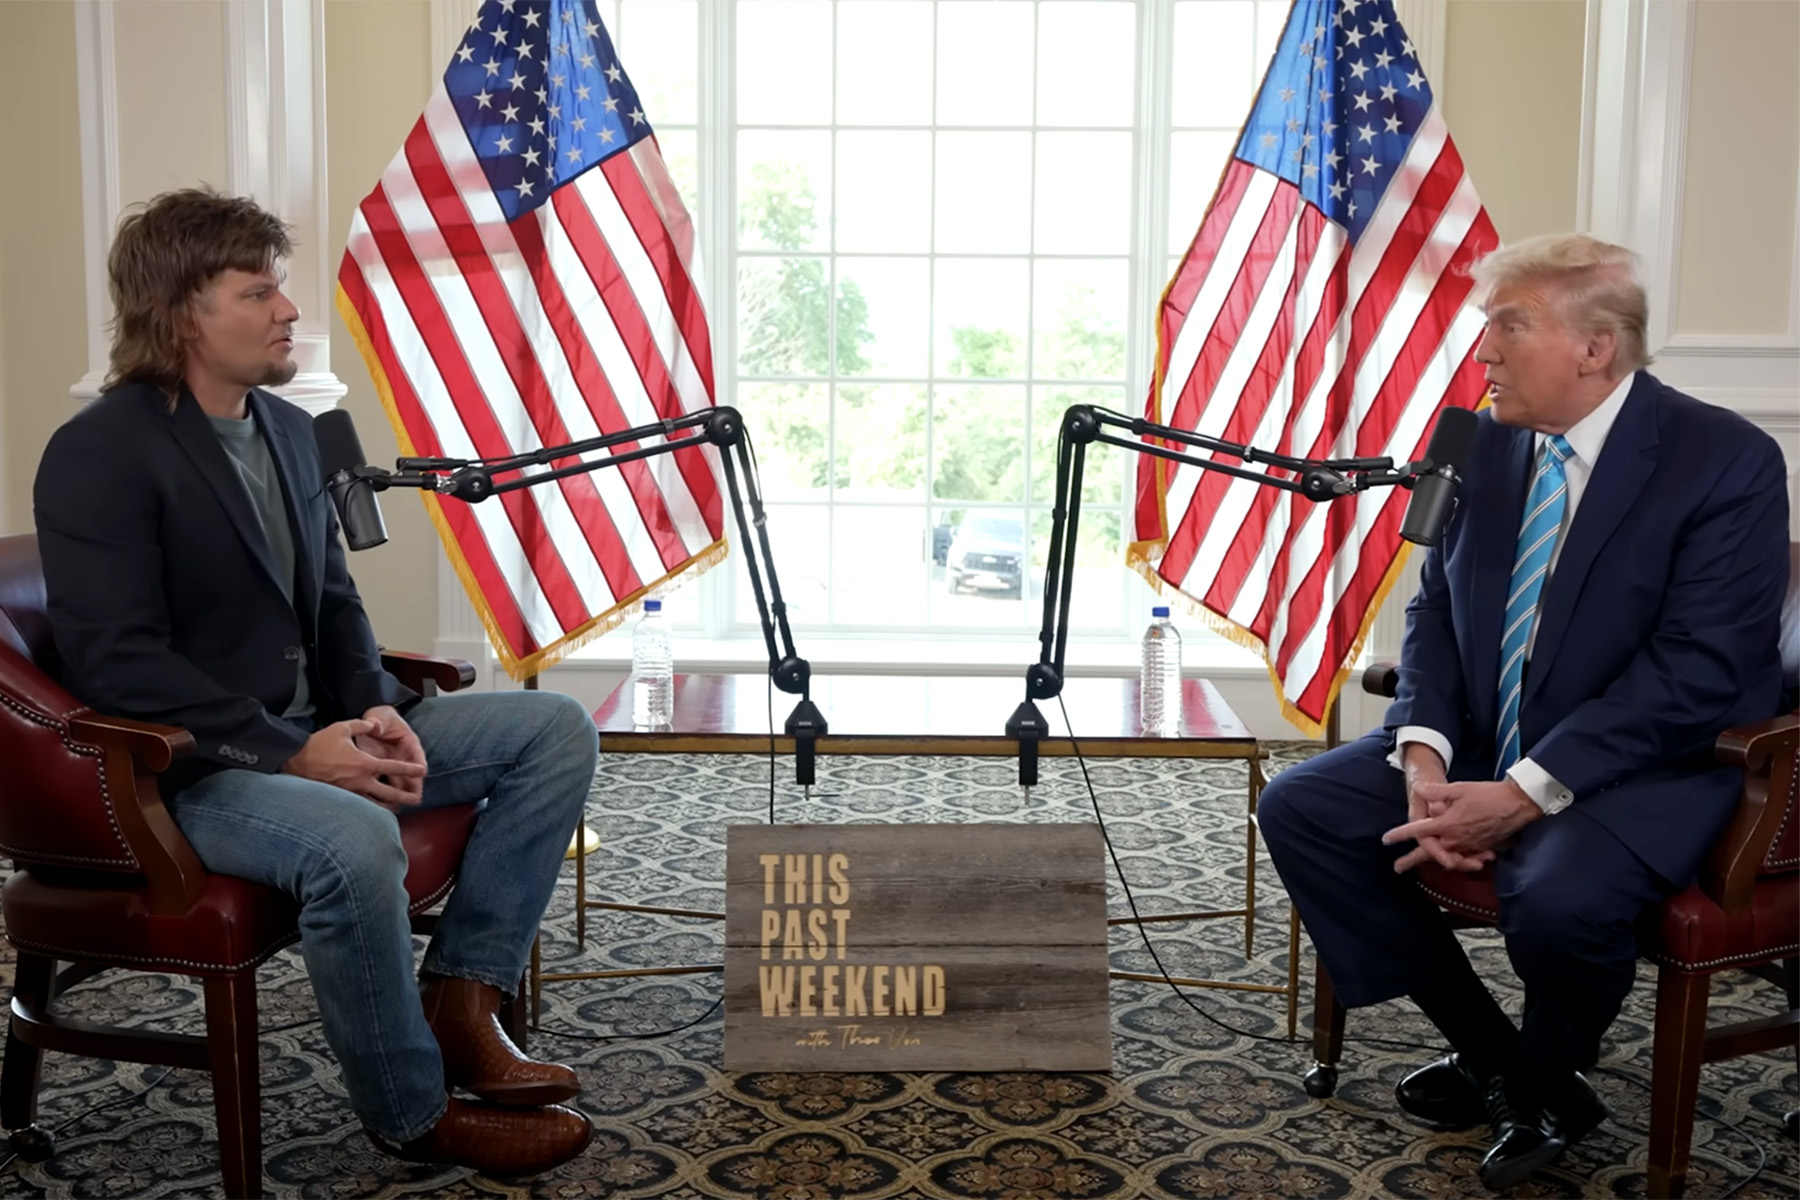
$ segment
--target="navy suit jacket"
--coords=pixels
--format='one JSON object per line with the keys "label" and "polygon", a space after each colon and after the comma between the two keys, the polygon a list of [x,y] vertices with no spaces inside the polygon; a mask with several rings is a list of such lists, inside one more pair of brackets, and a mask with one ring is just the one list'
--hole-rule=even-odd
{"label": "navy suit jacket", "polygon": [[248,494],[203,410],[185,389],[171,414],[159,388],[127,383],[106,393],[58,429],[43,452],[33,500],[48,603],[64,687],[99,711],[185,727],[196,739],[196,753],[164,774],[165,794],[225,767],[275,773],[306,742],[307,731],[279,717],[293,697],[302,646],[319,725],[357,715],[378,704],[406,705],[419,697],[381,668],[378,647],[346,564],[307,412],[265,391],[251,391],[248,401],[281,478],[296,554],[292,603],[283,593],[268,544]]}
{"label": "navy suit jacket", "polygon": [[[1781,685],[1776,636],[1787,579],[1788,503],[1783,455],[1773,439],[1734,413],[1696,400],[1639,371],[1604,445],[1540,600],[1539,627],[1525,679],[1521,713],[1521,750],[1575,794],[1573,809],[1550,819],[1596,819],[1670,883],[1684,886],[1733,810],[1742,775],[1717,766],[1711,750],[1719,731],[1776,713]],[[1443,733],[1455,751],[1454,777],[1495,777],[1500,640],[1516,539],[1535,459],[1534,432],[1501,426],[1483,412],[1456,512],[1424,563],[1420,591],[1409,606],[1396,700],[1386,713],[1385,726],[1422,725]]]}

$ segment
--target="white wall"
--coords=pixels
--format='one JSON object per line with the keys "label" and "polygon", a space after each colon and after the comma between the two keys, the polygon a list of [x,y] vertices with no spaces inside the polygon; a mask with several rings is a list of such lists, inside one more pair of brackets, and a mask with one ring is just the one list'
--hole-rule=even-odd
{"label": "white wall", "polygon": [[67,388],[84,370],[86,351],[76,74],[74,67],[75,9],[65,0],[26,0],[6,5],[3,12],[8,43],[19,51],[8,56],[8,85],[15,97],[32,97],[31,114],[0,122],[0,227],[0,533],[31,532],[31,486],[42,447],[69,411]]}

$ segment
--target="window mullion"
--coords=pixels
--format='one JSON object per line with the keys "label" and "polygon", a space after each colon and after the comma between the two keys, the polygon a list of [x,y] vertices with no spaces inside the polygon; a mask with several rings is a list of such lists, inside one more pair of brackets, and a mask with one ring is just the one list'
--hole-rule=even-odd
{"label": "window mullion", "polygon": [[[736,233],[737,191],[735,120],[736,95],[735,0],[698,0],[697,132],[696,136],[699,243],[706,258],[705,273],[717,404],[736,405],[737,277]],[[708,573],[699,581],[700,618],[705,636],[716,640],[727,635],[734,610],[738,571],[729,565]],[[737,542],[736,517],[726,496],[724,517],[727,539]],[[736,546],[737,554],[749,553],[749,547]]]}
{"label": "window mullion", "polygon": [[837,35],[838,4],[831,4],[830,101],[828,135],[828,174],[824,183],[826,212],[830,215],[826,245],[825,301],[827,330],[825,390],[826,406],[826,560],[827,566],[826,621],[835,626],[839,618],[838,565],[836,559],[838,507],[839,450],[837,417],[840,386],[837,319],[838,299],[837,219],[838,215],[839,140],[838,107],[839,41]]}
{"label": "window mullion", "polygon": [[[1158,313],[1166,280],[1170,198],[1174,20],[1174,0],[1140,0],[1137,39],[1138,78],[1134,138],[1134,177],[1137,191],[1133,211],[1125,371],[1128,404],[1147,396],[1155,365]],[[1133,572],[1121,571],[1120,635],[1131,636],[1139,614],[1132,607],[1137,585]],[[1131,453],[1124,465],[1123,478],[1127,521],[1131,520],[1138,471],[1147,465],[1143,455]],[[1124,543],[1134,540],[1134,528],[1121,529]]]}

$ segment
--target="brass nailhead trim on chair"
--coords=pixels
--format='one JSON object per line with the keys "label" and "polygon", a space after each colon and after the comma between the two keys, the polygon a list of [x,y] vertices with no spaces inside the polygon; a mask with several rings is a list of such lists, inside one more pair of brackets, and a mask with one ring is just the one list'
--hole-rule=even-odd
{"label": "brass nailhead trim on chair", "polygon": [[[9,696],[0,692],[0,702],[28,720],[54,730],[60,735],[65,747],[73,754],[94,759],[98,773],[99,789],[104,799],[107,818],[120,845],[128,845],[117,821],[113,800],[107,787],[106,775],[97,748],[69,740],[67,718],[86,709],[80,707],[71,710],[60,719],[53,719],[20,704]],[[23,854],[16,848],[0,843],[0,851],[8,855],[45,863],[80,866],[105,866],[136,873],[142,865],[130,857],[119,859],[64,855],[42,856],[35,852]]]}

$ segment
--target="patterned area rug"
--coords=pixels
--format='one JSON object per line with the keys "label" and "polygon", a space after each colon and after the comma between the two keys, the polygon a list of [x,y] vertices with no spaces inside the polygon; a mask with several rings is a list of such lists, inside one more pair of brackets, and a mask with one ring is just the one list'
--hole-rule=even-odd
{"label": "patterned area rug", "polygon": [[[542,1179],[506,1185],[461,1171],[411,1167],[373,1151],[350,1114],[296,952],[281,953],[261,973],[266,1180],[277,1196],[765,1197],[780,1200],[990,1197],[1018,1200],[1113,1197],[1446,1197],[1482,1194],[1475,1173],[1485,1135],[1436,1135],[1408,1123],[1392,1105],[1392,1083],[1435,1052],[1433,1033],[1408,1003],[1352,1013],[1349,1030],[1351,1041],[1336,1098],[1315,1102],[1300,1087],[1310,1048],[1286,1041],[1286,1006],[1279,995],[1116,981],[1111,989],[1115,1067],[1111,1074],[755,1074],[723,1072],[717,974],[548,983],[533,1051],[575,1063],[598,1135],[587,1155]],[[204,1074],[47,1056],[40,1123],[56,1130],[58,1152],[48,1162],[0,1168],[0,1195],[146,1198],[220,1193],[209,1083]],[[766,758],[649,756],[604,759],[589,810],[604,847],[589,859],[591,897],[713,910],[723,904],[724,826],[767,819],[770,771]],[[1241,906],[1245,876],[1243,763],[1097,760],[1088,764],[1107,830],[1143,913]],[[1027,804],[1010,759],[821,759],[819,785],[804,803],[784,758],[776,771],[778,821],[1092,821],[1094,813],[1075,763],[1048,759]],[[1793,1055],[1768,1054],[1705,1067],[1688,1196],[1792,1197],[1800,1188],[1800,1163],[1779,1122],[1799,1091]],[[1641,967],[1639,985],[1612,1031],[1594,1082],[1615,1118],[1516,1195],[1626,1197],[1644,1195],[1653,975]],[[720,924],[590,910],[586,949],[576,946],[571,867],[545,920],[544,965],[549,972],[718,961]],[[1177,976],[1282,984],[1287,971],[1286,900],[1265,857],[1259,867],[1254,954],[1245,958],[1241,919],[1148,926],[1162,964]],[[73,990],[63,1003],[72,1015],[197,1028],[201,1003],[191,979],[109,974]],[[1744,975],[1721,980],[1713,1008],[1753,1015],[1780,1007],[1775,988]],[[1497,938],[1465,933],[1479,969],[1516,1014],[1519,998]],[[1114,968],[1156,971],[1135,927],[1113,928]],[[1271,770],[1311,751],[1296,744],[1272,746]],[[1128,911],[1114,878],[1113,915]]]}

